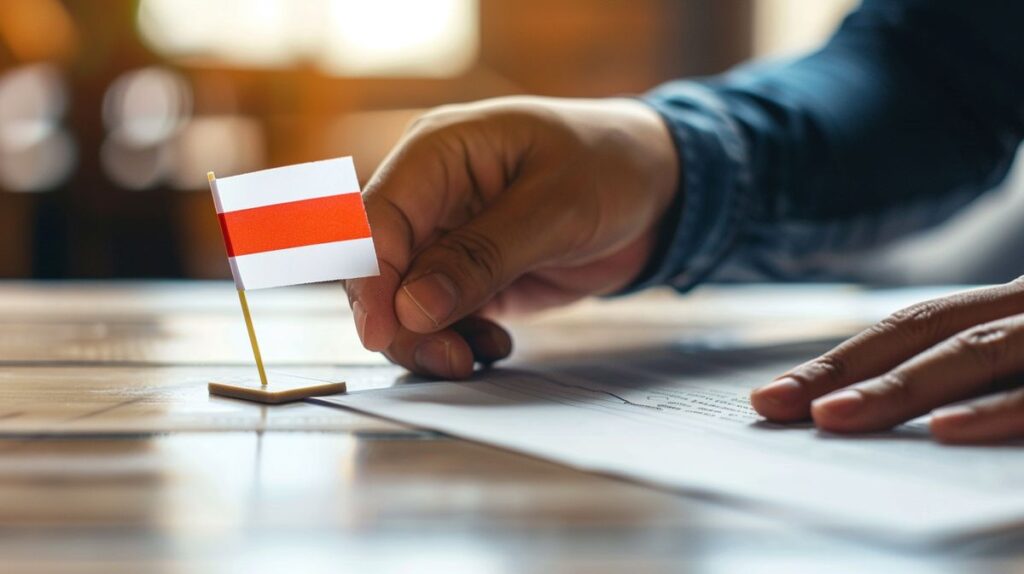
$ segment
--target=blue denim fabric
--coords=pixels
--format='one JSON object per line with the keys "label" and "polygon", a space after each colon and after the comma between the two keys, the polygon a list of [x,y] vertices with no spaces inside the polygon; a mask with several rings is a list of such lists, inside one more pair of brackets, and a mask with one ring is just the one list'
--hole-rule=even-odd
{"label": "blue denim fabric", "polygon": [[669,285],[684,291],[706,280],[790,280],[831,279],[838,259],[941,222],[1005,178],[1024,133],[1024,2],[1017,0],[865,0],[822,49],[796,60],[755,63],[716,77],[666,83],[642,98],[661,114],[672,131],[682,167],[679,198],[655,260],[630,291],[653,285]]}

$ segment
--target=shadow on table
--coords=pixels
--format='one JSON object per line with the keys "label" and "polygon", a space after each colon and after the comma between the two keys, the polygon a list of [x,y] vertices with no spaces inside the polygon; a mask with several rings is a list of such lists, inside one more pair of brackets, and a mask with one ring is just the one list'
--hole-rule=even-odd
{"label": "shadow on table", "polygon": [[[463,384],[506,382],[511,384],[526,379],[547,381],[564,386],[595,384],[616,389],[639,391],[663,386],[668,380],[699,379],[703,383],[720,379],[723,384],[734,382],[737,376],[754,376],[773,365],[796,365],[822,353],[834,346],[838,341],[830,339],[769,346],[738,347],[694,344],[673,344],[618,352],[548,358],[501,367],[482,369]],[[396,379],[395,385],[417,385],[435,381],[410,374]],[[437,396],[425,389],[423,394],[405,393],[402,400],[437,402]],[[516,401],[522,403],[542,402],[546,399],[524,395]],[[472,404],[473,397],[479,397],[481,404],[492,404],[481,394],[467,396],[466,404]]]}

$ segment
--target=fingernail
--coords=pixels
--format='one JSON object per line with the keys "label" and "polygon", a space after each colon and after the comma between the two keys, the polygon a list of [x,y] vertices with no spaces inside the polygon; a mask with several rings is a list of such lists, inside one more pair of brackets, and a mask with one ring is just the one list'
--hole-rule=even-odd
{"label": "fingernail", "polygon": [[455,310],[457,303],[457,292],[454,283],[445,275],[438,273],[431,273],[404,286],[403,290],[418,309],[436,326],[442,324]]}
{"label": "fingernail", "polygon": [[353,314],[358,336],[365,347],[366,342],[365,337],[365,329],[367,317],[367,313],[364,305],[359,300],[353,301],[352,308]]}
{"label": "fingernail", "polygon": [[452,372],[451,363],[451,345],[446,341],[435,339],[426,339],[417,346],[413,358],[416,365],[423,371],[438,376],[451,376]]}
{"label": "fingernail", "polygon": [[814,407],[827,410],[829,414],[841,418],[847,418],[856,414],[865,405],[865,400],[862,394],[856,390],[846,389],[819,399],[814,402]]}
{"label": "fingernail", "polygon": [[758,398],[780,406],[787,406],[799,402],[803,397],[803,389],[799,382],[792,378],[788,377],[784,377],[760,388],[754,391]]}
{"label": "fingernail", "polygon": [[941,408],[932,412],[932,422],[941,421],[942,424],[958,426],[969,424],[977,418],[977,411],[969,406],[963,405]]}

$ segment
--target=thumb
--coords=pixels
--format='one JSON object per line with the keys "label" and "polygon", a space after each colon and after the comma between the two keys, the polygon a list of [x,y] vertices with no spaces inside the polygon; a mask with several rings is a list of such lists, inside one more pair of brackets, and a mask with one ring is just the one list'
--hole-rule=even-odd
{"label": "thumb", "polygon": [[573,234],[566,214],[574,211],[549,205],[541,209],[539,186],[516,184],[508,189],[500,199],[467,223],[440,236],[415,257],[395,297],[395,312],[401,325],[416,333],[434,332],[474,312],[515,279],[565,251]]}

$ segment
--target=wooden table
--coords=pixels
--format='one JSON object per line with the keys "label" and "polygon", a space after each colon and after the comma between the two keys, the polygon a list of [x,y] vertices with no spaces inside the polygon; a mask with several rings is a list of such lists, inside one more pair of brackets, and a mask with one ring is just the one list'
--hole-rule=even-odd
{"label": "wooden table", "polygon": [[[472,572],[741,572],[764,571],[1020,571],[1024,565],[1024,544],[1012,537],[941,549],[909,548],[824,535],[719,502],[684,497],[328,407],[301,403],[270,408],[206,395],[208,379],[254,372],[233,288],[228,283],[0,283],[0,571],[5,572]],[[659,293],[621,302],[593,303],[514,325],[521,356],[614,349],[669,339],[770,341],[848,333],[878,311],[848,287],[816,288],[830,312],[802,309],[802,287],[707,290],[685,299]],[[386,385],[405,374],[357,346],[342,292],[335,286],[254,292],[249,296],[270,371],[347,380],[354,389]]]}

